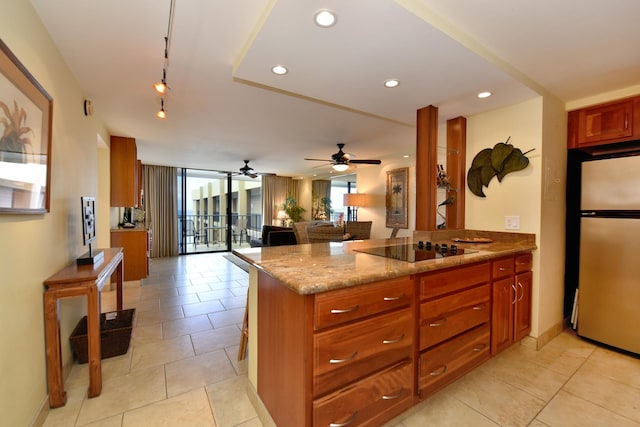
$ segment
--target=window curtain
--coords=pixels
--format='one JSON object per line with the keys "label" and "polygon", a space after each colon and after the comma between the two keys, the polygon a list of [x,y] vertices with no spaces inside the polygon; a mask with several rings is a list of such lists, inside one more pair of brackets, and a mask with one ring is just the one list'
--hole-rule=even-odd
{"label": "window curtain", "polygon": [[269,176],[263,176],[262,179],[263,201],[263,225],[272,225],[274,219],[277,218],[277,215],[288,194],[290,193],[299,201],[299,190],[297,181],[294,181],[291,177]]}
{"label": "window curtain", "polygon": [[178,250],[177,197],[178,193],[177,182],[177,169],[172,167],[148,165],[143,165],[143,181],[145,218],[146,226],[152,233],[151,258],[177,256]]}

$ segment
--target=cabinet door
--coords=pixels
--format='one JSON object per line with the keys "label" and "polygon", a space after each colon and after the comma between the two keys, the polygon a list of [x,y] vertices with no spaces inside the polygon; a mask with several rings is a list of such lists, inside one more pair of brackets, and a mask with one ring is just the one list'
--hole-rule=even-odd
{"label": "cabinet door", "polygon": [[110,148],[111,202],[111,207],[132,207],[137,206],[138,202],[137,189],[137,151],[135,139],[122,137],[112,136]]}
{"label": "cabinet door", "polygon": [[531,301],[532,279],[532,272],[530,271],[516,275],[515,282],[517,293],[514,320],[514,338],[516,342],[527,336],[531,330]]}
{"label": "cabinet door", "polygon": [[610,103],[580,110],[578,116],[578,145],[589,145],[602,142],[616,142],[616,140],[633,136],[633,99],[619,102]]}
{"label": "cabinet door", "polygon": [[513,277],[509,277],[504,279],[493,282],[492,295],[493,299],[492,304],[491,352],[492,355],[496,354],[509,346],[513,343],[514,319],[514,312],[515,286]]}
{"label": "cabinet door", "polygon": [[127,230],[125,231],[111,231],[111,247],[123,247],[124,263],[124,281],[139,280],[148,276],[148,260],[147,251],[148,239],[146,230]]}

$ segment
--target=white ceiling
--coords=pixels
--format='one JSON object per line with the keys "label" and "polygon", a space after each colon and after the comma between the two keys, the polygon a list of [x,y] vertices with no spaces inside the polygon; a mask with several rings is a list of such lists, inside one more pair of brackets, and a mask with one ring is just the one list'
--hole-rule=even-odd
{"label": "white ceiling", "polygon": [[[303,158],[330,158],[339,142],[346,143],[345,151],[360,159],[377,158],[384,162],[415,151],[415,110],[428,105],[438,106],[440,121],[462,115],[467,116],[530,99],[543,93],[569,101],[612,90],[640,84],[640,57],[636,44],[640,37],[640,0],[585,1],[581,0],[348,0],[176,0],[166,79],[170,89],[165,102],[168,118],[163,121],[154,117],[161,104],[151,85],[161,79],[171,0],[122,0],[100,1],[62,0],[31,0],[94,110],[111,134],[136,138],[139,158],[145,163],[217,170],[238,170],[248,158],[255,170],[293,176],[317,174],[327,176],[331,168]],[[313,25],[313,13],[324,8],[337,12],[338,23],[327,30]],[[285,64],[290,70],[286,76],[276,76],[269,71],[274,64]],[[400,78],[401,86],[389,90],[381,84],[388,78]],[[486,89],[495,94],[486,100],[476,99],[475,94]]]}

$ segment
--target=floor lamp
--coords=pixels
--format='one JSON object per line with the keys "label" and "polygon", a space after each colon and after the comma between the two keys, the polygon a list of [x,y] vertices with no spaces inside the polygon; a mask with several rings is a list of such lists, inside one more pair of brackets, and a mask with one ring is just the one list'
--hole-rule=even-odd
{"label": "floor lamp", "polygon": [[343,205],[349,207],[347,221],[357,221],[357,211],[358,207],[369,207],[373,206],[373,197],[369,195],[365,194],[357,193],[344,193]]}

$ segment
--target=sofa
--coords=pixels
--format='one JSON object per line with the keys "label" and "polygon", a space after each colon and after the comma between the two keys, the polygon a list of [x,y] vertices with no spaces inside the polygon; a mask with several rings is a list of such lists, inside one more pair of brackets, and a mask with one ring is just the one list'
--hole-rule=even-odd
{"label": "sofa", "polygon": [[293,245],[297,244],[296,237],[293,228],[277,226],[263,225],[261,239],[250,239],[249,243],[251,247],[277,246],[286,245]]}

